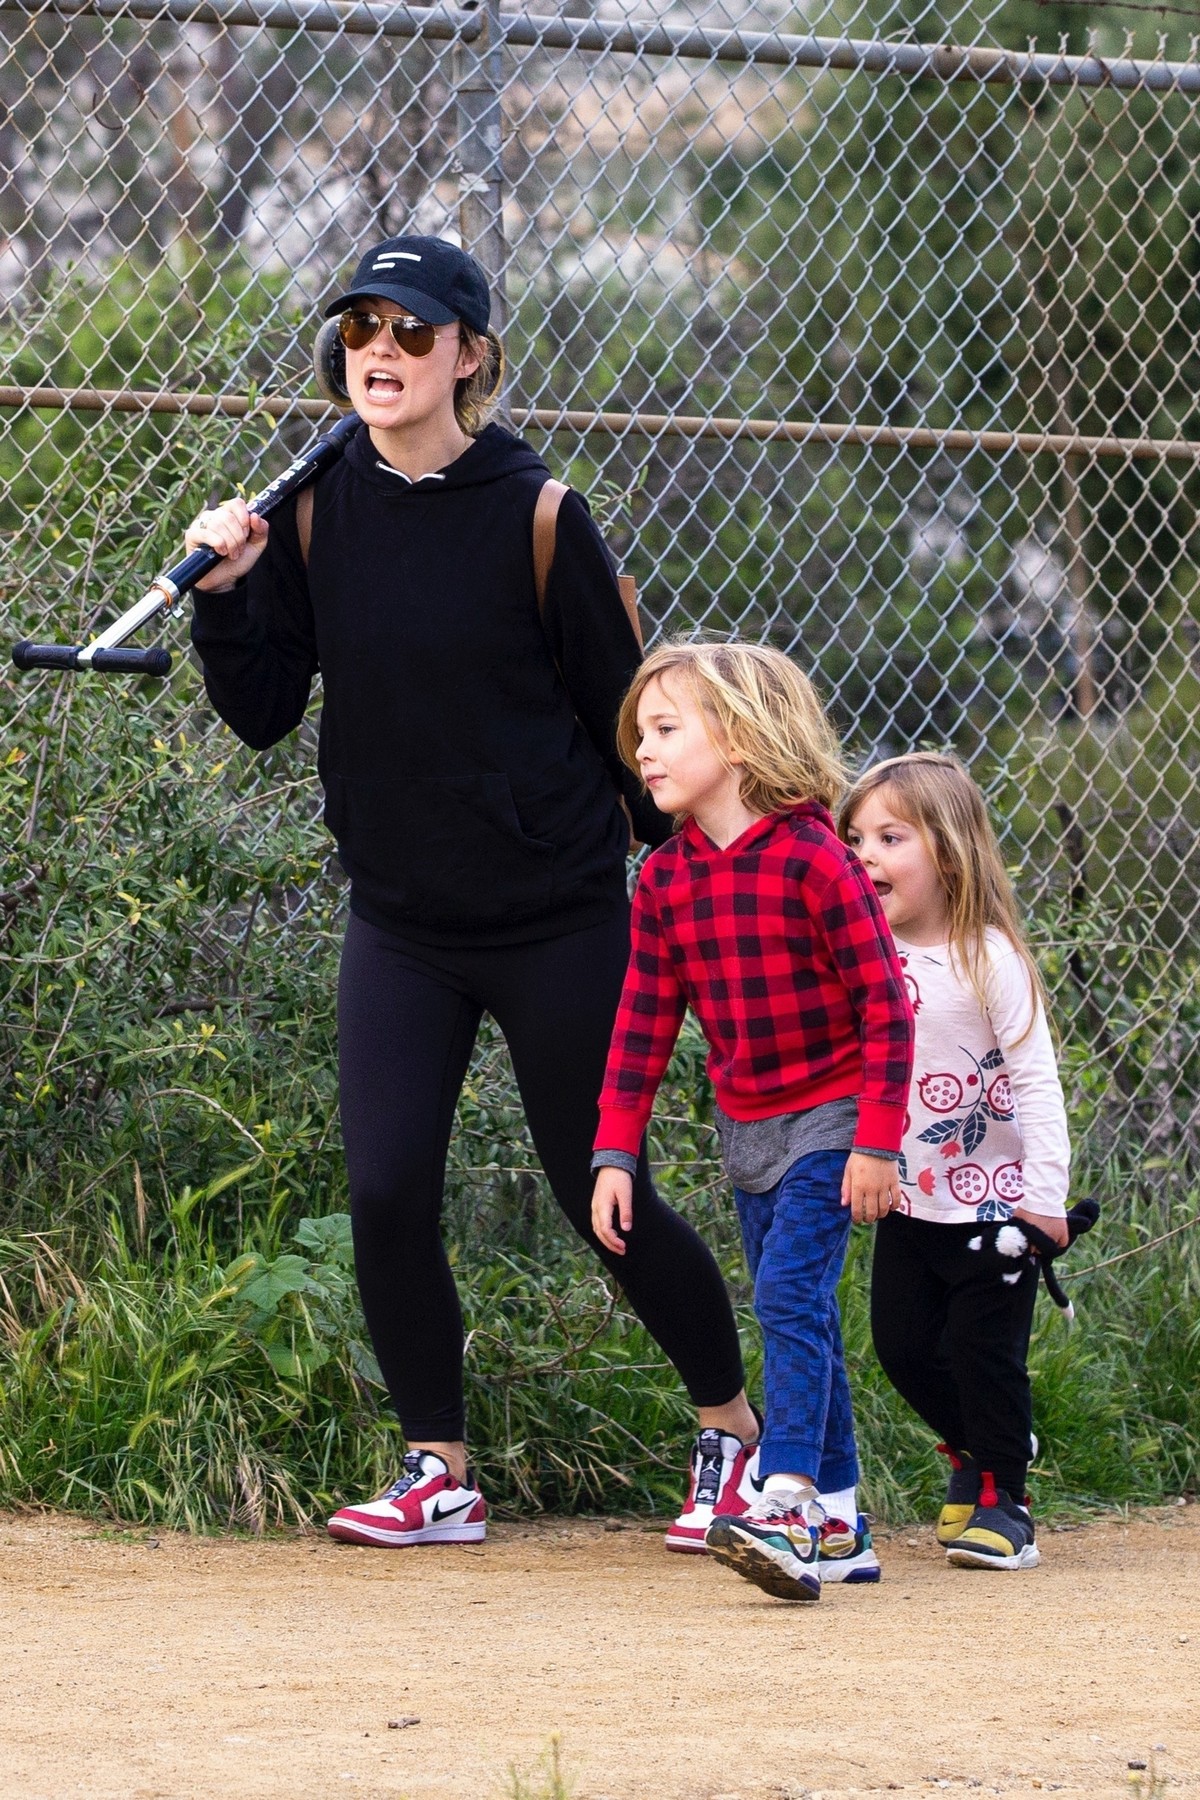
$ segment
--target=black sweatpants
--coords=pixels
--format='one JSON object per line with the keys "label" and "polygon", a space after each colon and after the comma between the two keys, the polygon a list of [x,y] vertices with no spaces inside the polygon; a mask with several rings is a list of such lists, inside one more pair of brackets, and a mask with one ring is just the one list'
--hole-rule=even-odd
{"label": "black sweatpants", "polygon": [[876,1228],[871,1290],[871,1324],[876,1354],[892,1385],[951,1450],[967,1453],[1016,1499],[1023,1498],[1031,1444],[1032,1414],[1027,1358],[1040,1266],[1028,1249],[1014,1257],[996,1248],[1001,1223],[944,1224],[891,1213]]}
{"label": "black sweatpants", "polygon": [[628,956],[628,915],[620,909],[600,926],[537,942],[491,949],[436,949],[401,940],[352,915],[347,929],[339,981],[339,1064],[342,1125],[347,1159],[358,1284],[373,1347],[407,1438],[454,1442],[465,1436],[462,1365],[463,1329],[459,1301],[440,1232],[445,1166],[455,1109],[483,1012],[492,1015],[507,1041],[532,1138],[555,1198],[576,1231],[591,1244],[675,1367],[696,1405],[721,1406],[735,1397],[745,1380],[731,1304],[715,1259],[694,1230],[656,1195],[643,1150],[635,1183],[633,1227],[624,1258],[602,1250],[591,1231],[591,1156],[608,1045]]}

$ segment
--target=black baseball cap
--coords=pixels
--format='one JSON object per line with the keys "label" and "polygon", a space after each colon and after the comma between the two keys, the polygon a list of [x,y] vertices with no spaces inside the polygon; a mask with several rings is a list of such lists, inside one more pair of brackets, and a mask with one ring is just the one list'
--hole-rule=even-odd
{"label": "black baseball cap", "polygon": [[478,333],[486,332],[490,316],[490,295],[486,273],[472,256],[449,242],[431,236],[406,236],[387,239],[365,254],[358,264],[350,288],[326,307],[324,317],[332,317],[358,301],[376,296],[402,306],[427,323],[437,325],[460,320]]}

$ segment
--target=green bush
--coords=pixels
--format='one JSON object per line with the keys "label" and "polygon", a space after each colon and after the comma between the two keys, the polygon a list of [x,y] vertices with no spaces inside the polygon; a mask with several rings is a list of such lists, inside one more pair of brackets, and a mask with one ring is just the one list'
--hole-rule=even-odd
{"label": "green bush", "polygon": [[[318,1520],[348,1497],[381,1488],[397,1469],[403,1443],[386,1407],[355,1295],[346,1215],[307,1219],[287,1238],[222,1265],[202,1221],[204,1196],[188,1194],[173,1211],[156,1255],[132,1245],[115,1221],[88,1266],[69,1259],[49,1232],[0,1242],[0,1504],[47,1504],[191,1529],[286,1526]],[[668,1511],[678,1501],[690,1408],[661,1356],[592,1264],[560,1243],[554,1256],[536,1259],[496,1249],[457,1259],[467,1327],[467,1380],[473,1451],[488,1497],[502,1516],[547,1511]],[[1030,1355],[1041,1456],[1032,1477],[1040,1511],[1167,1498],[1195,1487],[1200,1453],[1200,1336],[1195,1323],[1200,1284],[1200,1237],[1182,1231],[1169,1245],[1090,1276],[1083,1252],[1072,1283],[1081,1318],[1074,1331],[1043,1301]],[[930,1515],[944,1477],[928,1433],[890,1391],[870,1352],[865,1277],[870,1235],[857,1232],[842,1293],[847,1354],[855,1394],[866,1503],[891,1520]],[[748,1349],[755,1345],[745,1279],[730,1252],[728,1215],[711,1234],[724,1246]],[[1109,1223],[1096,1248],[1140,1250],[1147,1229]]]}

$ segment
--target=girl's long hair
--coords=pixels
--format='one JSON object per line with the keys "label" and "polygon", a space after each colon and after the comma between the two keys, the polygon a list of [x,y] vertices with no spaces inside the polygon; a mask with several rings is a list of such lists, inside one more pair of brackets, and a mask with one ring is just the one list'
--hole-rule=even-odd
{"label": "girl's long hair", "polygon": [[715,728],[711,734],[714,748],[729,768],[728,752],[740,758],[741,797],[747,808],[765,815],[812,799],[832,808],[847,779],[839,743],[812,683],[782,652],[759,645],[667,642],[650,653],[641,664],[620,709],[616,742],[626,764],[639,774],[637,708],[648,683],[664,678],[681,683]]}
{"label": "girl's long hair", "polygon": [[856,813],[870,795],[885,789],[897,815],[918,830],[936,867],[948,905],[950,953],[982,1006],[986,1007],[987,931],[990,926],[1004,934],[1021,958],[1031,983],[1031,1020],[1020,1042],[1033,1030],[1039,1004],[1048,1010],[1043,980],[1026,942],[1013,889],[980,789],[956,757],[934,752],[916,752],[879,763],[866,771],[850,786],[838,813],[838,832],[845,841]]}

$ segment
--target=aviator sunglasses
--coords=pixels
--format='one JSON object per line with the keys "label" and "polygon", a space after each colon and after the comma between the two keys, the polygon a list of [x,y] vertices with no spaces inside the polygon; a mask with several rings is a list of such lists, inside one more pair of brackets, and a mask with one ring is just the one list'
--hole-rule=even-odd
{"label": "aviator sunglasses", "polygon": [[423,357],[431,353],[438,335],[436,327],[411,316],[394,316],[386,318],[368,310],[354,309],[342,313],[338,320],[338,334],[345,348],[356,351],[366,348],[386,326],[390,330],[395,344],[410,356]]}

